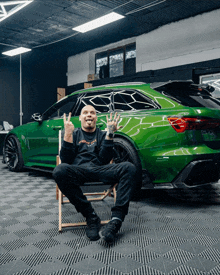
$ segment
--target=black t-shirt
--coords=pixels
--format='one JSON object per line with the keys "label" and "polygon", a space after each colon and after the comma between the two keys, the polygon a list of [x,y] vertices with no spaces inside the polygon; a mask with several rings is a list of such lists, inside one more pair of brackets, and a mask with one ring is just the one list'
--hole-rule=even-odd
{"label": "black t-shirt", "polygon": [[97,131],[96,131],[92,133],[88,133],[82,130],[76,141],[77,149],[77,154],[74,160],[73,164],[78,164],[78,165],[90,162],[99,164],[97,162],[98,149],[97,146]]}
{"label": "black t-shirt", "polygon": [[98,128],[92,133],[85,132],[79,127],[73,134],[73,143],[69,143],[65,141],[63,141],[60,153],[62,163],[67,163],[77,165],[92,163],[96,165],[101,165],[109,163],[113,156],[113,140],[105,140],[106,132],[102,131]]}

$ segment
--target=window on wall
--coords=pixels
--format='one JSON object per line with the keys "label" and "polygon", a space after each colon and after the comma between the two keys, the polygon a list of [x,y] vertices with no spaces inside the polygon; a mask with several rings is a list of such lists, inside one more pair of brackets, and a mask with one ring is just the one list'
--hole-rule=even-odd
{"label": "window on wall", "polygon": [[213,93],[212,92],[212,96],[217,97],[215,98],[220,98],[220,73],[215,73],[217,74],[201,75],[200,78],[200,83],[203,84],[208,84],[214,87],[215,89]]}
{"label": "window on wall", "polygon": [[97,53],[95,59],[96,57],[96,63],[95,61],[96,66],[95,70],[96,74],[98,74],[100,78],[110,77],[114,77],[129,74],[135,73],[136,71],[136,43],[133,43],[116,49],[112,49],[101,53]]}
{"label": "window on wall", "polygon": [[99,76],[100,67],[105,66],[108,64],[108,57],[107,52],[103,52],[105,53],[100,53],[96,54],[96,71],[95,69],[96,74],[98,74]]}
{"label": "window on wall", "polygon": [[123,73],[124,69],[124,50],[122,49],[118,49],[120,50],[111,51],[109,54],[109,77],[114,77],[119,76],[125,74]]}

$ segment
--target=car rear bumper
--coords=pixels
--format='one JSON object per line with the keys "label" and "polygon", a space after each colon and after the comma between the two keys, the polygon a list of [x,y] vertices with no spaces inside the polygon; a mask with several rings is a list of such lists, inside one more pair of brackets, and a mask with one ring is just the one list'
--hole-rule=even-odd
{"label": "car rear bumper", "polygon": [[189,163],[178,175],[172,182],[173,187],[176,188],[187,188],[199,186],[207,184],[217,183],[220,177],[220,159],[201,159],[199,160],[195,160]]}
{"label": "car rear bumper", "polygon": [[184,189],[201,186],[213,184],[218,182],[220,178],[220,154],[214,154],[212,155],[205,155],[199,158],[192,161],[182,169],[176,177],[170,182],[165,182],[155,183],[153,179],[150,178],[148,174],[146,169],[142,170],[143,180],[143,188],[150,189],[167,189],[180,188]]}

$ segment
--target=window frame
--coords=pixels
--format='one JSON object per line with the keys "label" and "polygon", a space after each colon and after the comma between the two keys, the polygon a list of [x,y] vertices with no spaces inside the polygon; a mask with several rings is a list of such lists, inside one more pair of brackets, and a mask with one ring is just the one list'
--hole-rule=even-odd
{"label": "window frame", "polygon": [[[129,47],[134,45],[135,47],[135,52],[136,50],[136,42],[132,42],[134,43],[130,43],[123,46],[121,46],[104,51],[100,52],[95,54],[95,74],[99,74],[99,72],[97,72],[97,68],[96,63],[98,54],[99,55],[107,55],[107,64],[109,72],[109,76],[110,74],[110,59],[109,61],[111,53],[112,52],[117,51],[122,49],[123,51],[123,75],[125,75],[125,69],[126,53],[126,48],[130,48]],[[135,66],[135,70],[136,72],[136,68]],[[136,57],[135,58],[136,60]]]}

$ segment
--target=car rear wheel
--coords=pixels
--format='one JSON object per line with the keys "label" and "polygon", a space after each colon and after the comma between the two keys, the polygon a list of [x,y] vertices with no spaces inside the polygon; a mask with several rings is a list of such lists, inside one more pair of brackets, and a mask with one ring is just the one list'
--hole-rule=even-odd
{"label": "car rear wheel", "polygon": [[13,135],[11,135],[6,139],[4,149],[4,158],[7,165],[10,171],[16,171],[14,172],[22,171],[24,164],[22,156],[20,143],[17,137]]}
{"label": "car rear wheel", "polygon": [[114,138],[114,159],[113,157],[114,163],[120,163],[126,161],[128,161],[134,164],[136,168],[136,185],[133,196],[133,199],[137,199],[139,195],[140,190],[142,186],[142,168],[140,160],[136,150],[130,143],[122,138]]}

